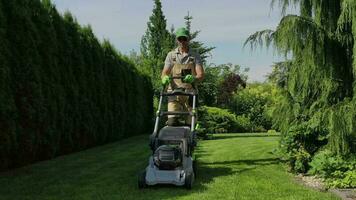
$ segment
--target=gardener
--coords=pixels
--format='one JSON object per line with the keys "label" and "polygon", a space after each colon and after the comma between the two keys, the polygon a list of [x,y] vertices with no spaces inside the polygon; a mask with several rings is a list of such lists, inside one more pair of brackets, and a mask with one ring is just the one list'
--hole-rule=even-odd
{"label": "gardener", "polygon": [[[188,30],[184,28],[179,28],[176,32],[176,38],[178,46],[177,48],[170,52],[168,54],[165,61],[165,65],[162,72],[162,84],[165,86],[169,85],[168,90],[169,92],[177,88],[182,88],[187,91],[191,91],[194,85],[198,82],[203,80],[204,76],[204,71],[201,58],[198,53],[193,51],[189,46],[189,42],[190,38]],[[191,102],[187,96],[173,96],[168,98],[168,111],[191,111],[192,107]],[[178,118],[178,116],[170,115],[168,118],[167,124],[170,126],[180,125]],[[192,118],[188,117],[185,123],[187,124],[191,124],[191,119]],[[177,76],[182,76],[182,79],[171,79]]]}

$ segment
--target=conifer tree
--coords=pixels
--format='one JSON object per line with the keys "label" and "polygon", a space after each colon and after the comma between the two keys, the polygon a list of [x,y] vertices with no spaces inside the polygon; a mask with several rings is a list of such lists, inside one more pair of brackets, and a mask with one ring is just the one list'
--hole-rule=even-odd
{"label": "conifer tree", "polygon": [[9,65],[9,59],[11,56],[11,51],[9,51],[9,42],[6,37],[8,20],[6,11],[8,11],[5,6],[6,6],[7,2],[0,1],[0,131],[0,163],[3,163],[5,166],[10,164],[10,162],[7,158],[11,156],[11,152],[14,147],[14,137],[16,129],[15,122],[15,116],[16,111],[15,102],[13,98],[11,87],[11,69]]}
{"label": "conifer tree", "polygon": [[[282,142],[284,149],[289,157],[292,168],[302,172],[308,170],[308,163],[315,152],[325,145],[336,154],[344,156],[355,152],[356,147],[354,142],[356,137],[354,129],[355,103],[354,87],[355,77],[352,62],[354,52],[353,51],[355,32],[352,32],[354,16],[355,1],[327,0],[320,1],[300,0],[295,1],[285,0],[273,0],[272,3],[280,3],[283,14],[290,4],[299,4],[300,10],[300,15],[290,15],[284,16],[275,31],[267,30],[258,32],[250,36],[246,42],[255,47],[264,42],[268,46],[272,43],[279,53],[286,55],[291,54],[292,58],[288,67],[286,85],[283,93],[285,98],[278,106],[275,111],[275,124],[283,133]],[[343,114],[345,109],[350,109],[347,115]]]}
{"label": "conifer tree", "polygon": [[146,46],[146,52],[142,52],[141,51],[142,55],[146,55],[149,57],[147,58],[163,60],[166,56],[163,51],[165,49],[164,45],[165,41],[169,34],[169,33],[166,28],[166,20],[162,10],[162,5],[160,0],[154,0],[154,7],[152,11],[152,15],[150,16],[149,21],[147,24],[147,29],[146,34],[142,37],[147,41]]}
{"label": "conifer tree", "polygon": [[90,147],[148,131],[151,125],[152,113],[152,86],[147,77],[137,71],[135,66],[126,57],[119,54],[107,40],[102,45],[94,35],[90,26],[81,27],[70,13],[60,15],[50,0],[16,0],[10,1],[0,0],[0,144],[0,170],[19,166],[39,160],[48,159],[62,154],[85,149]]}
{"label": "conifer tree", "polygon": [[151,77],[155,87],[157,90],[160,86],[160,74],[163,67],[164,61],[167,54],[173,47],[172,44],[172,36],[169,32],[166,27],[166,20],[162,10],[162,5],[160,0],[154,0],[154,7],[152,11],[152,15],[151,15],[147,24],[147,29],[145,34],[141,40],[141,54],[143,58],[143,71],[146,71]]}

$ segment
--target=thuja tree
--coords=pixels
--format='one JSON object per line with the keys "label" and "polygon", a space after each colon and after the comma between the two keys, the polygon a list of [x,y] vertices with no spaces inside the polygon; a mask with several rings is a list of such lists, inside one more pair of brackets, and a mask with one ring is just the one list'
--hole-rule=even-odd
{"label": "thuja tree", "polygon": [[274,0],[272,5],[279,3],[284,14],[287,7],[292,4],[299,4],[300,10],[300,15],[284,15],[276,30],[266,30],[255,33],[247,39],[246,44],[250,44],[253,49],[259,45],[274,46],[278,53],[291,56],[292,58],[288,65],[284,82],[285,86],[281,87],[283,97],[274,111],[274,125],[282,132],[281,147],[290,162],[291,168],[297,171],[304,172],[308,169],[308,163],[316,152],[321,148],[329,148],[336,155],[347,156],[355,152],[355,113],[355,99],[354,95],[355,71],[355,62],[353,58],[355,51],[354,43],[355,31],[355,5],[355,1],[329,0]]}
{"label": "thuja tree", "polygon": [[147,24],[147,29],[141,40],[141,48],[142,64],[140,67],[143,72],[147,74],[151,77],[154,88],[158,90],[160,87],[160,77],[162,68],[163,68],[165,57],[170,50],[174,47],[174,42],[173,29],[172,27],[171,33],[167,30],[166,19],[162,10],[162,5],[160,0],[154,0],[154,7],[151,15]]}
{"label": "thuja tree", "polygon": [[138,71],[135,65],[124,56],[120,55],[107,41],[102,43],[97,40],[90,26],[81,27],[70,13],[60,15],[49,0],[16,0],[10,1],[0,0],[0,170],[19,166],[39,160],[48,159],[60,155],[114,141],[150,130],[152,115],[152,86],[149,78]]}

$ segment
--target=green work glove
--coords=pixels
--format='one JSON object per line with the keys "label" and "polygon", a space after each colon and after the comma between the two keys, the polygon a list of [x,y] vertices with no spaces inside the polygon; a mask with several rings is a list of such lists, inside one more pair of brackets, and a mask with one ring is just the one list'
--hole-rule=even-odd
{"label": "green work glove", "polygon": [[171,81],[171,77],[166,75],[164,76],[163,76],[161,81],[163,86],[167,86]]}
{"label": "green work glove", "polygon": [[195,80],[195,77],[192,75],[186,75],[183,80],[183,82],[192,84]]}

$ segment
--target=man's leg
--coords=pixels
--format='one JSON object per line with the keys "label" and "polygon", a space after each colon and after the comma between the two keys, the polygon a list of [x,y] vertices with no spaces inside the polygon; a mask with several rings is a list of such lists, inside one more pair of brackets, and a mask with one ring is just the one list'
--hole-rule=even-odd
{"label": "man's leg", "polygon": [[[185,109],[190,112],[192,112],[193,101],[193,97],[191,96],[188,98],[187,98],[183,105],[184,105]],[[191,125],[192,121],[192,116],[187,116],[186,120],[186,124]],[[195,120],[194,121],[196,125],[197,122],[197,116],[195,116]]]}
{"label": "man's leg", "polygon": [[[178,98],[176,97],[169,97],[168,100],[168,111],[179,111],[181,110],[181,106],[179,102],[178,103]],[[178,116],[172,115],[168,115],[168,119],[167,124],[169,126],[175,126],[179,125],[179,123]]]}
{"label": "man's leg", "polygon": [[[187,101],[186,99],[184,106],[185,104],[185,108],[188,112],[192,112],[192,107],[189,102],[189,100],[187,97]],[[190,126],[192,122],[192,116],[188,115],[186,118],[186,124]]]}
{"label": "man's leg", "polygon": [[[189,97],[187,96],[178,96],[177,100],[177,104],[179,104],[180,108],[179,107],[179,111],[190,112],[192,111],[192,107],[189,102]],[[189,124],[190,126],[191,122],[191,116],[187,115],[189,116],[184,116],[185,125]]]}

